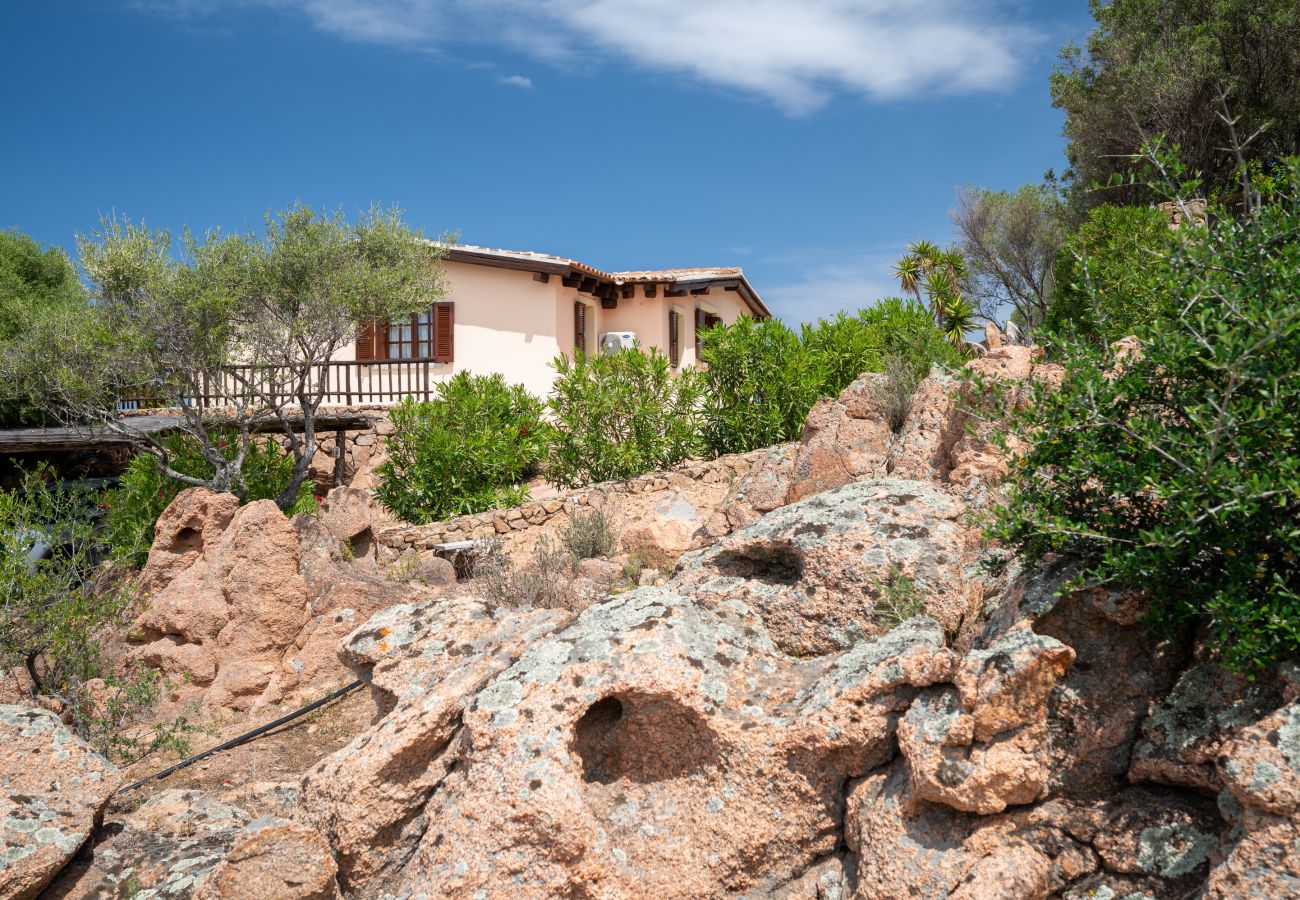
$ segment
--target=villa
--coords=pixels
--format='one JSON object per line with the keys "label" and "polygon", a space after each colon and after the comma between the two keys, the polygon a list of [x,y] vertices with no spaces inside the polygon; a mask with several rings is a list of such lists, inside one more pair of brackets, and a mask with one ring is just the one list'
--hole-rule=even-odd
{"label": "villa", "polygon": [[549,364],[557,356],[578,349],[590,354],[634,343],[644,349],[659,348],[676,368],[690,366],[698,359],[697,331],[715,323],[731,323],[743,314],[765,319],[772,315],[739,268],[701,268],[605,272],[571,259],[540,253],[455,245],[445,247],[443,262],[448,290],[444,299],[404,321],[361,325],[357,341],[334,357],[330,393],[350,402],[392,402],[406,395],[422,396],[455,372],[502,373],[509,382],[523,384],[534,396],[545,397],[555,376]]}

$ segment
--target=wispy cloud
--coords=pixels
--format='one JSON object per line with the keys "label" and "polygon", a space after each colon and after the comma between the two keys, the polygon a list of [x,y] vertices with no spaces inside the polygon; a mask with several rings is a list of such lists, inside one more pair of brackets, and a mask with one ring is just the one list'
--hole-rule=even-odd
{"label": "wispy cloud", "polygon": [[644,69],[682,76],[767,99],[792,115],[811,113],[840,91],[878,100],[1002,90],[1014,83],[1026,54],[1043,36],[1006,13],[1012,0],[135,0],[138,9],[192,17],[218,15],[229,8],[256,6],[298,12],[317,28],[348,39],[409,48],[431,48],[450,41],[469,40],[506,43],[548,62],[596,53],[631,62]]}
{"label": "wispy cloud", "polygon": [[503,85],[515,87],[527,90],[533,88],[533,83],[532,79],[526,76],[518,75],[509,75],[498,78],[498,82]]}
{"label": "wispy cloud", "polygon": [[[852,312],[871,306],[884,297],[898,296],[900,292],[890,273],[890,265],[894,255],[882,252],[844,253],[839,259],[828,259],[807,269],[799,280],[761,287],[762,297],[778,316],[791,324],[814,321],[831,316],[840,311]],[[801,257],[806,264],[809,256],[805,255]]]}

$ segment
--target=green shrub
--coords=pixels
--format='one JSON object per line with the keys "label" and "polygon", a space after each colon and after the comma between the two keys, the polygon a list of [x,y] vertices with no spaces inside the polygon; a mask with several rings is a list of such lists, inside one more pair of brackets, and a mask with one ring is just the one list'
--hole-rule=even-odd
{"label": "green shrub", "polygon": [[704,373],[705,423],[703,436],[706,449],[713,455],[744,452],[796,439],[801,432],[806,415],[820,395],[823,381],[812,354],[796,332],[777,319],[759,320],[744,315],[730,325],[708,329],[701,334],[701,359],[708,366]]}
{"label": "green shrub", "polygon": [[392,409],[389,417],[394,432],[387,439],[388,460],[377,469],[376,496],[386,508],[409,523],[422,524],[499,507],[518,505],[528,498],[527,486],[523,482],[535,472],[545,454],[548,428],[542,420],[542,403],[519,385],[509,385],[500,374],[476,375],[461,371],[439,386],[436,398],[428,403],[407,399]]}
{"label": "green shrub", "polygon": [[552,364],[558,374],[549,400],[554,429],[546,476],[553,484],[568,487],[609,480],[625,479],[658,469],[667,468],[700,454],[700,380],[697,372],[687,368],[675,376],[667,358],[654,347],[647,353],[637,349],[625,349],[613,354],[560,356]]}
{"label": "green shrub", "polygon": [[952,345],[945,333],[934,323],[932,315],[918,302],[892,297],[881,300],[871,307],[859,312],[859,317],[875,332],[882,368],[873,368],[868,371],[884,371],[884,367],[896,360],[906,363],[918,380],[925,377],[935,365],[953,368],[961,366],[967,358]]}
{"label": "green shrub", "polygon": [[[179,493],[189,486],[164,476],[152,454],[140,453],[130,461],[118,487],[106,493],[105,538],[116,561],[138,568],[144,565],[153,542],[157,520]],[[275,498],[290,482],[293,466],[293,457],[272,439],[251,443],[242,468],[244,502]],[[214,468],[203,458],[195,441],[183,435],[169,435],[160,440],[176,470],[199,478],[210,477]],[[315,511],[316,503],[310,483],[304,483],[290,514]],[[232,458],[235,451],[235,441],[222,441],[218,438],[214,443]]]}
{"label": "green shrub", "polygon": [[1055,262],[1055,295],[1045,321],[1045,331],[1060,338],[1073,338],[1101,345],[1144,330],[1156,319],[1171,314],[1167,275],[1162,274],[1173,246],[1168,217],[1160,210],[1147,207],[1122,207],[1105,205],[1092,209],[1080,227],[1067,239]]}
{"label": "green shrub", "polygon": [[49,470],[40,468],[25,474],[19,490],[0,493],[0,649],[0,672],[21,666],[30,676],[32,693],[60,701],[74,730],[101,752],[124,764],[161,749],[184,750],[186,736],[196,730],[184,717],[140,727],[167,688],[161,674],[148,668],[124,676],[104,672],[100,650],[109,633],[128,624],[140,607],[131,585],[98,565],[101,551],[98,523],[98,495],[89,490],[56,485]]}
{"label": "green shrub", "polygon": [[612,555],[618,547],[618,537],[610,517],[603,509],[594,508],[586,510],[576,510],[570,514],[570,523],[560,528],[560,540],[575,560],[605,557]]}
{"label": "green shrub", "polygon": [[799,335],[779,321],[742,317],[729,326],[716,326],[701,334],[701,357],[708,367],[705,373],[705,445],[712,455],[743,452],[799,438],[806,416],[818,398],[838,396],[859,374],[882,371],[890,360],[911,370],[916,380],[926,375],[934,364],[959,366],[964,360],[920,303],[888,297],[869,309],[804,326]]}
{"label": "green shrub", "polygon": [[[61,489],[51,484],[53,473],[43,467],[25,474],[19,491],[0,492],[0,653],[0,671],[20,664],[27,670],[38,692],[62,692],[72,683],[98,676],[98,645],[94,637],[101,628],[123,623],[133,610],[133,596],[95,577],[99,551],[96,533],[96,496],[87,490]],[[54,548],[52,552],[36,560],[41,544]]]}
{"label": "green shrub", "polygon": [[1103,350],[1079,343],[1067,347],[1065,384],[1055,393],[1042,392],[1012,421],[1027,445],[1014,465],[1014,490],[991,533],[1035,560],[1055,552],[1086,558],[1090,582],[1145,588],[1154,601],[1147,623],[1161,635],[1185,624],[1204,624],[1228,663],[1239,668],[1269,665],[1300,652],[1300,378],[1300,183],[1293,165],[1288,190],[1253,218],[1240,222],[1221,214],[1210,228],[1174,246],[1158,289],[1168,293],[1179,313],[1150,323],[1140,358],[1116,363]]}
{"label": "green shrub", "polygon": [[815,325],[805,324],[801,327],[800,339],[804,349],[815,364],[818,396],[836,396],[864,372],[881,371],[882,330],[867,320],[865,311],[856,315],[841,312],[831,319],[820,319]]}

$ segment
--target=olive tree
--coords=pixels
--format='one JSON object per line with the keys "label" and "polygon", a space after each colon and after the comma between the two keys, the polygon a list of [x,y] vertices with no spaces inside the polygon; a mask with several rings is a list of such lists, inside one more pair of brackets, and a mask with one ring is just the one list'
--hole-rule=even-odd
{"label": "olive tree", "polygon": [[968,268],[964,282],[965,293],[974,299],[986,317],[995,318],[999,310],[1010,306],[1014,317],[1023,328],[1031,332],[1044,321],[1052,298],[1053,266],[1067,233],[1063,207],[1051,186],[1025,185],[1014,193],[968,187],[960,191],[952,219],[958,238],[958,248]]}
{"label": "olive tree", "polygon": [[[296,205],[267,219],[264,235],[208,233],[198,238],[187,230],[175,244],[170,233],[115,219],[104,222],[99,233],[78,238],[81,264],[90,287],[91,308],[36,328],[22,348],[18,369],[50,410],[66,421],[126,436],[157,459],[162,474],[181,483],[243,494],[242,467],[256,432],[272,430],[282,434],[295,460],[291,480],[275,501],[283,510],[293,506],[317,448],[316,419],[327,389],[320,367],[356,338],[358,323],[406,316],[438,299],[445,291],[438,248],[405,226],[397,210],[372,209],[350,224],[343,216]],[[196,476],[172,465],[166,445],[119,413],[123,402],[132,397],[176,411],[176,429],[194,440],[213,474]]]}

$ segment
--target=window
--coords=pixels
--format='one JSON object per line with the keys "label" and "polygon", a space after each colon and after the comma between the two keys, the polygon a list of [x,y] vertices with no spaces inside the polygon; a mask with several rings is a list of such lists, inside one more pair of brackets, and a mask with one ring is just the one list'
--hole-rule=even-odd
{"label": "window", "polygon": [[696,312],[695,331],[695,350],[698,365],[701,346],[701,341],[700,336],[702,331],[708,328],[722,323],[722,318],[718,315],[701,308],[697,308]]}
{"label": "window", "polygon": [[681,314],[677,309],[670,309],[669,314],[669,357],[670,365],[675,368],[680,365],[680,336]]}
{"label": "window", "polygon": [[580,301],[574,301],[574,344],[575,350],[579,350],[585,353],[587,349],[587,314],[586,305]]}
{"label": "window", "polygon": [[427,311],[422,311],[401,320],[385,323],[365,323],[360,327],[356,355],[357,360],[430,360],[441,363],[453,362],[454,336],[454,302],[434,303]]}

